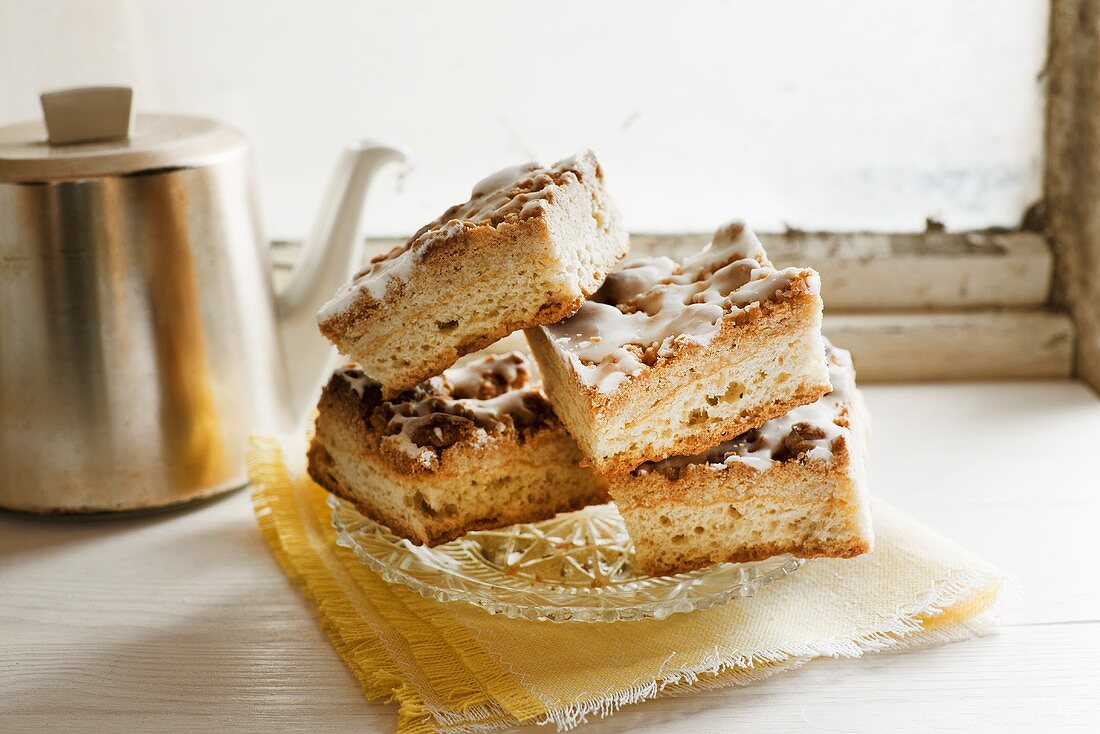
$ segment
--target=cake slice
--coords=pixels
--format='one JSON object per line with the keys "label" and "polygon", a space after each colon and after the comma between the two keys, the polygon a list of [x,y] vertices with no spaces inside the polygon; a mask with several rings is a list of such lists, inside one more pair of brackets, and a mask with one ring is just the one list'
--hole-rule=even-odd
{"label": "cake slice", "polygon": [[361,512],[414,543],[434,546],[476,529],[488,529],[551,518],[554,514],[608,501],[605,482],[579,465],[582,454],[556,417],[540,387],[530,383],[531,365],[523,355],[489,356],[452,369],[392,399],[383,399],[379,385],[354,366],[336,370],[322,394],[308,458],[308,473],[324,489],[354,504]]}
{"label": "cake slice", "polygon": [[646,463],[628,474],[610,478],[610,490],[635,545],[636,561],[645,572],[655,575],[673,574],[722,562],[747,562],[787,553],[800,557],[852,557],[869,551],[874,540],[865,488],[866,415],[848,352],[830,347],[828,361],[833,390],[814,403],[797,408],[742,435],[697,454]]}
{"label": "cake slice", "polygon": [[530,163],[499,171],[475,185],[470,200],[452,207],[418,231],[406,244],[374,260],[323,307],[318,316],[320,331],[344,353],[359,363],[364,373],[381,384],[384,397],[390,397],[444,371],[461,357],[486,346],[518,329],[553,323],[576,312],[585,297],[594,292],[628,248],[628,239],[616,208],[604,186],[604,175],[594,155],[588,151],[545,168]]}
{"label": "cake slice", "polygon": [[820,328],[822,308],[818,273],[800,268],[776,269],[768,260],[758,238],[739,221],[720,228],[707,248],[679,263],[665,257],[633,259],[609,276],[603,286],[574,316],[556,324],[525,331],[556,412],[599,472],[612,474],[628,472],[643,462],[699,452],[822,396],[830,388]]}

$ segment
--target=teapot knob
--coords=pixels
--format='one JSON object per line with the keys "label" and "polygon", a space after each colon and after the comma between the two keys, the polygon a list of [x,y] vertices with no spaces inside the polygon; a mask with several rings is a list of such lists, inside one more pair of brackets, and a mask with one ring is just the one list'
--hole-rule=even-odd
{"label": "teapot knob", "polygon": [[125,140],[130,138],[133,120],[132,88],[124,86],[99,86],[95,87],[80,87],[44,93],[40,97],[50,145],[59,145],[98,141]]}

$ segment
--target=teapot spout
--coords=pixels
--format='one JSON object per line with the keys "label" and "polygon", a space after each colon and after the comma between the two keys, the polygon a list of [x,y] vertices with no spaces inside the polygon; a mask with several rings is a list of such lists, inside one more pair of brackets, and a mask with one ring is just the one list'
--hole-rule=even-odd
{"label": "teapot spout", "polygon": [[321,386],[334,366],[337,351],[318,333],[316,313],[331,295],[361,267],[365,242],[359,235],[365,199],[372,178],[386,163],[403,161],[407,158],[401,150],[366,140],[351,143],[343,152],[332,176],[311,235],[305,242],[289,282],[276,294],[282,350],[290,383],[290,404],[296,419],[304,420],[315,403]]}

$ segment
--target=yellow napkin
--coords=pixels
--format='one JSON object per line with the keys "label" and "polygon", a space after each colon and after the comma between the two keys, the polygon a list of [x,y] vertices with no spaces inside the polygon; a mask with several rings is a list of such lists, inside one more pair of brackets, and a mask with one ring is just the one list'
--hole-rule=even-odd
{"label": "yellow napkin", "polygon": [[875,502],[876,546],[874,552],[852,560],[815,559],[793,574],[763,588],[758,595],[702,611],[655,620],[614,623],[552,623],[507,619],[462,602],[442,603],[422,597],[401,585],[386,583],[347,550],[336,545],[326,493],[299,472],[288,469],[278,440],[257,436],[250,451],[250,468],[257,519],[265,538],[282,567],[315,606],[321,624],[370,699],[383,698],[398,702],[398,732],[451,732],[484,731],[527,723],[553,722],[562,730],[584,722],[589,714],[609,715],[621,706],[656,696],[754,682],[822,656],[845,657],[963,639],[989,630],[1004,583],[1003,573],[882,501]]}

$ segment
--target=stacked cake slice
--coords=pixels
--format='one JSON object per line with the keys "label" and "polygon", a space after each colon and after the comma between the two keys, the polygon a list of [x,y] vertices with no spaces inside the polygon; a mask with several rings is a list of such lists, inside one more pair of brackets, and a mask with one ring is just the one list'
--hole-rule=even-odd
{"label": "stacked cake slice", "polygon": [[325,489],[353,503],[362,513],[418,544],[437,545],[476,529],[487,529],[551,518],[557,513],[607,501],[606,483],[580,464],[580,452],[555,416],[543,392],[530,382],[529,361],[522,355],[490,356],[450,369],[398,397],[384,400],[379,384],[366,378],[357,366],[337,370],[323,392],[309,455],[309,473]]}
{"label": "stacked cake slice", "polygon": [[[864,488],[862,407],[848,354],[822,338],[819,275],[807,268],[775,268],[755,235],[739,221],[720,228],[707,248],[678,262],[666,257],[639,258],[613,268],[627,252],[627,238],[595,157],[588,152],[545,168],[531,164],[501,171],[476,185],[469,201],[452,207],[395,251],[375,261],[332,299],[318,317],[322,332],[359,363],[336,372],[323,394],[310,453],[310,473],[318,483],[413,542],[434,545],[473,530],[536,520],[610,498],[617,503],[634,542],[637,563],[650,574],[675,573],[720,562],[755,560],[778,554],[849,557],[869,550],[872,536]],[[457,359],[523,328],[542,379],[522,354],[481,358],[453,368]]]}
{"label": "stacked cake slice", "polygon": [[611,493],[635,542],[637,558],[648,574],[668,574],[725,561],[753,561],[788,552],[800,557],[852,557],[870,550],[872,534],[869,510],[864,493],[864,448],[866,421],[862,400],[856,388],[850,356],[845,350],[827,347],[832,390],[819,399],[699,453],[644,463],[632,472],[611,478]]}
{"label": "stacked cake slice", "polygon": [[404,246],[376,259],[328,302],[319,314],[319,328],[342,352],[358,361],[389,397],[440,373],[461,357],[489,345],[516,330],[555,322],[574,313],[628,250],[628,240],[617,210],[603,186],[603,173],[592,152],[586,152],[544,168],[531,163],[499,171],[476,184],[468,201],[448,208],[440,217],[421,228]]}
{"label": "stacked cake slice", "polygon": [[645,461],[698,452],[820,397],[830,389],[820,328],[822,305],[817,274],[810,269],[772,267],[756,237],[739,222],[720,228],[709,248],[678,263],[666,257],[634,259],[609,276],[601,289],[572,317],[551,326],[527,330],[529,344],[547,380],[547,387],[558,413],[599,470],[612,475],[628,471]]}

